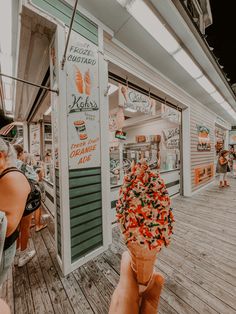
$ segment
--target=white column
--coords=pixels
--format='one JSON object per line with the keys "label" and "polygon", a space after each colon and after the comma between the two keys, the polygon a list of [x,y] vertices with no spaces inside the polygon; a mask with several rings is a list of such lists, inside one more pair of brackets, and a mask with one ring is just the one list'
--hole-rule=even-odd
{"label": "white column", "polygon": [[66,63],[64,69],[65,70],[61,70],[60,62],[61,62],[64,50],[65,44],[65,40],[66,36],[64,27],[59,24],[57,28],[56,39],[56,43],[58,54],[58,59],[57,63],[58,69],[58,83],[59,93],[58,110],[59,114],[58,129],[59,133],[58,135],[59,157],[60,185],[60,204],[61,226],[61,240],[62,270],[64,275],[67,275],[71,270],[71,248],[70,225],[70,216],[69,193],[69,180],[68,157],[68,142],[67,119],[67,98],[66,91],[67,93],[66,84]]}
{"label": "white column", "polygon": [[182,133],[183,149],[182,156],[183,162],[182,160],[183,172],[183,195],[188,197],[192,195],[191,176],[191,147],[190,128],[190,108],[188,108],[182,111]]}
{"label": "white column", "polygon": [[99,49],[99,92],[100,114],[100,120],[101,152],[101,157],[102,191],[102,209],[103,231],[103,246],[105,250],[112,242],[112,227],[110,221],[111,210],[110,189],[110,174],[109,151],[109,142],[108,138],[109,124],[109,108],[108,95],[104,96],[107,89],[108,83],[108,63],[104,60],[103,45],[103,30],[99,27],[98,31]]}

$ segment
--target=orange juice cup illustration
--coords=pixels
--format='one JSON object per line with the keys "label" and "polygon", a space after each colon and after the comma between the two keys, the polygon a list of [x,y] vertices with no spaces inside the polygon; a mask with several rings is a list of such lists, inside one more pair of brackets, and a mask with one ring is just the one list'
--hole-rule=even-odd
{"label": "orange juice cup illustration", "polygon": [[79,135],[80,140],[84,140],[87,139],[86,126],[84,121],[82,120],[77,120],[79,121],[75,121],[74,124],[75,127],[78,135]]}
{"label": "orange juice cup illustration", "polygon": [[91,94],[91,79],[89,70],[87,70],[84,77],[85,85],[85,91],[86,95],[90,96]]}
{"label": "orange juice cup illustration", "polygon": [[83,85],[83,77],[81,72],[80,71],[78,67],[76,67],[76,73],[75,80],[77,91],[81,94],[83,94],[84,90]]}

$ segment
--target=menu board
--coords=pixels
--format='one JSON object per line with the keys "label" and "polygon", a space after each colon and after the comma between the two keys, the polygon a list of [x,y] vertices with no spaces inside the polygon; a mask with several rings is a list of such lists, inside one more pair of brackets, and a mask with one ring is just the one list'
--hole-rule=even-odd
{"label": "menu board", "polygon": [[72,169],[96,167],[100,166],[100,119],[99,100],[98,77],[98,48],[93,44],[74,32],[72,32],[68,49],[67,64],[67,97],[68,119],[68,130],[69,168]]}

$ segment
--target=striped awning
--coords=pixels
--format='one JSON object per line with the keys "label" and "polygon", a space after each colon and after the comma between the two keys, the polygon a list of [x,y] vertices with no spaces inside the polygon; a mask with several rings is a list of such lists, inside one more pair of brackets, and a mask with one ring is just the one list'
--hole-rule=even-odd
{"label": "striped awning", "polygon": [[0,135],[5,136],[13,129],[16,124],[14,123],[16,122],[13,122],[5,126],[0,129]]}

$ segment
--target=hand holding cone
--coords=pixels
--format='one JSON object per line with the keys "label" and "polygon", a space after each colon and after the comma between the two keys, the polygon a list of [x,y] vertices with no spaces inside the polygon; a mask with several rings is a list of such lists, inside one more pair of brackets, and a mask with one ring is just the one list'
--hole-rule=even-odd
{"label": "hand holding cone", "polygon": [[120,195],[116,206],[117,212],[117,217],[120,223],[121,230],[132,258],[132,269],[136,272],[138,282],[143,285],[147,285],[152,275],[157,254],[161,249],[163,245],[167,246],[170,241],[170,237],[172,233],[174,219],[170,205],[170,199],[164,183],[158,174],[151,170],[144,159],[137,164],[132,163],[131,170],[125,177],[123,185],[120,190]]}

